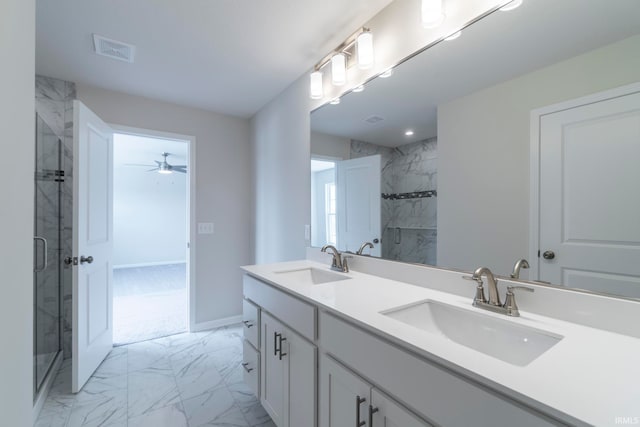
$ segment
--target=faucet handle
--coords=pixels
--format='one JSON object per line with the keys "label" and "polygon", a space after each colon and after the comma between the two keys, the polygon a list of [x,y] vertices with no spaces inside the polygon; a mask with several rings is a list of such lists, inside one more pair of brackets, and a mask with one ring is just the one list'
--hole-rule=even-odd
{"label": "faucet handle", "polygon": [[354,257],[350,255],[343,255],[342,258],[342,272],[347,273],[349,272],[348,259],[352,259]]}
{"label": "faucet handle", "polygon": [[504,307],[508,316],[516,317],[520,316],[519,310],[515,299],[515,295],[513,291],[517,289],[533,293],[534,289],[529,287],[521,286],[507,286],[507,291],[505,299]]}
{"label": "faucet handle", "polygon": [[484,288],[482,278],[479,276],[474,275],[470,276],[462,276],[463,279],[468,280],[475,281],[477,284],[476,290],[476,294],[473,301],[473,305],[476,305],[478,302],[483,303],[487,302],[484,292]]}

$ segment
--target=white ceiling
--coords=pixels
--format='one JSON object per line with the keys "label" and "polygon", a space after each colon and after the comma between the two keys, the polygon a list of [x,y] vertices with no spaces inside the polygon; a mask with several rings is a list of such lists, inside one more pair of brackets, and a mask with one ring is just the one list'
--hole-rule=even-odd
{"label": "white ceiling", "polygon": [[[344,39],[388,4],[392,0],[188,0],[37,0],[36,25],[36,70],[38,74],[242,117],[250,117],[311,67]],[[93,51],[92,33],[136,45],[135,64],[130,64],[96,55]]]}
{"label": "white ceiling", "polygon": [[[510,12],[496,12],[464,30],[461,37],[453,41],[441,43],[399,66],[391,78],[371,80],[363,93],[353,93],[343,96],[339,105],[326,105],[311,114],[312,131],[394,147],[437,136],[437,106],[445,102],[605,45],[640,33],[640,0],[525,0],[523,6]],[[371,116],[379,116],[385,120],[372,124],[364,121]],[[416,133],[411,137],[405,137],[404,132],[410,128]]]}

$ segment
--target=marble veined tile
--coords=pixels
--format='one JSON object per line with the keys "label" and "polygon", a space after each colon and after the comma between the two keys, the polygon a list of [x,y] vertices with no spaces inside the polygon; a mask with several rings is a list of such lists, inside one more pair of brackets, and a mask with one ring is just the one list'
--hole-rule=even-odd
{"label": "marble veined tile", "polygon": [[118,390],[105,391],[101,393],[93,395],[88,400],[78,399],[74,405],[70,415],[67,427],[120,426],[127,427],[127,394],[126,389],[116,389]]}
{"label": "marble veined tile", "polygon": [[176,403],[180,401],[180,395],[173,372],[168,364],[161,367],[153,367],[129,373],[128,396],[128,414],[131,417],[147,414],[156,410]]}
{"label": "marble veined tile", "polygon": [[188,360],[181,359],[177,360],[172,360],[172,365],[176,380],[182,399],[188,399],[209,392],[213,389],[225,386],[224,382],[215,365],[213,358],[210,354],[205,353],[198,356],[188,358]]}
{"label": "marble veined tile", "polygon": [[127,364],[129,373],[161,365],[165,365],[169,364],[167,348],[160,342],[154,340],[152,341],[146,341],[133,344],[127,346],[128,351]]}
{"label": "marble veined tile", "polygon": [[250,427],[242,412],[235,402],[230,392],[225,388],[220,388],[211,393],[183,401],[185,412],[188,416],[189,427],[212,426],[245,427]]}
{"label": "marble veined tile", "polygon": [[128,423],[128,427],[187,427],[188,425],[186,415],[180,402],[172,405],[156,410],[146,414],[131,418]]}
{"label": "marble veined tile", "polygon": [[262,406],[259,401],[256,400],[254,403],[248,406],[241,409],[246,420],[250,426],[265,426],[274,425],[271,419],[265,410]]}
{"label": "marble veined tile", "polygon": [[104,379],[116,376],[121,376],[127,374],[128,350],[127,348],[119,347],[115,347],[109,354],[94,373],[94,377],[102,378]]}

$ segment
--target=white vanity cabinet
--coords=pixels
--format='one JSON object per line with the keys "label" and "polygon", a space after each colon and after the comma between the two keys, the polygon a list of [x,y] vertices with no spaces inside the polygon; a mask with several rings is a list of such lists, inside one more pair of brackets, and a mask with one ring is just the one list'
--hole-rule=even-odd
{"label": "white vanity cabinet", "polygon": [[263,356],[262,363],[261,402],[276,425],[280,427],[315,426],[316,347],[268,314],[262,314],[262,327],[263,345],[261,349]]}
{"label": "white vanity cabinet", "polygon": [[320,362],[320,377],[321,389],[319,418],[321,427],[351,427],[355,426],[372,427],[427,427],[432,425],[413,414],[364,380],[328,356],[322,354]]}
{"label": "white vanity cabinet", "polygon": [[[278,427],[315,427],[317,423],[316,403],[317,399],[317,348],[314,344],[316,333],[316,308],[296,298],[250,276],[244,275],[244,285],[245,305],[257,307],[260,325],[259,335],[260,385],[258,396],[264,408]],[[245,347],[244,359],[252,349]]]}

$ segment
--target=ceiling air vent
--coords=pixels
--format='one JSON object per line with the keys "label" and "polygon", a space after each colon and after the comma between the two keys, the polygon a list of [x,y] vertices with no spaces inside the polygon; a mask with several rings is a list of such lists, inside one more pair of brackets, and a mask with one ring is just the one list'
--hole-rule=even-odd
{"label": "ceiling air vent", "polygon": [[105,56],[114,59],[130,63],[134,63],[135,46],[133,45],[110,39],[104,37],[96,34],[93,35],[95,52],[99,55]]}
{"label": "ceiling air vent", "polygon": [[381,117],[376,115],[373,115],[365,119],[365,121],[371,124],[373,124],[385,120]]}

